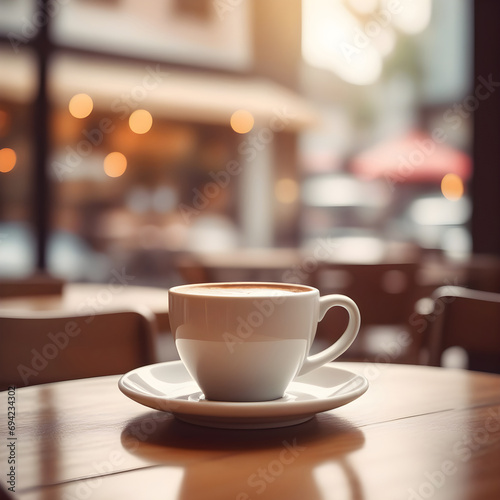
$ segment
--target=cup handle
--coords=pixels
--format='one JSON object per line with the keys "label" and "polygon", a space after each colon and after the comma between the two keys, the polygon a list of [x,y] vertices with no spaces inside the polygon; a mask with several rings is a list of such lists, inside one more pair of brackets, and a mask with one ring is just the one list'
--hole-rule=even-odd
{"label": "cup handle", "polygon": [[347,328],[339,339],[329,347],[316,354],[306,357],[297,375],[297,376],[305,374],[335,359],[347,350],[357,336],[361,322],[360,312],[355,302],[345,295],[333,294],[320,297],[319,302],[319,317],[318,322],[322,320],[326,313],[330,308],[338,306],[346,309],[349,315],[349,322]]}

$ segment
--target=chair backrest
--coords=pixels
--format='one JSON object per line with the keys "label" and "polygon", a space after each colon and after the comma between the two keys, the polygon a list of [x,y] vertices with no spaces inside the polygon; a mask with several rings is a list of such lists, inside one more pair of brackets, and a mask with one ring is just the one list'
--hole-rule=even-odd
{"label": "chair backrest", "polygon": [[15,279],[0,278],[0,298],[11,297],[33,296],[46,295],[61,295],[64,284],[64,280],[44,275],[37,275],[25,278]]}
{"label": "chair backrest", "polygon": [[474,290],[478,290],[490,292],[500,293],[500,259],[497,255],[481,254],[475,254],[468,259],[463,265],[464,271],[464,283],[466,287]]}
{"label": "chair backrest", "polygon": [[352,298],[357,304],[361,312],[362,324],[378,325],[407,323],[413,308],[416,295],[417,272],[420,264],[413,262],[369,264],[349,264],[322,262],[311,275],[310,283],[320,290],[321,295],[336,293],[344,294]]}
{"label": "chair backrest", "polygon": [[445,286],[439,288],[432,294],[433,310],[424,316],[427,322],[427,340],[429,351],[429,364],[436,366],[442,366],[443,352],[452,347],[459,347],[466,351],[468,358],[468,369],[500,373],[500,294],[468,289],[463,287]]}
{"label": "chair backrest", "polygon": [[135,309],[108,312],[65,315],[45,312],[18,314],[0,313],[0,390],[4,390],[8,386],[13,385],[18,387],[72,379],[121,374],[139,366],[156,362],[156,325],[153,313],[143,307]]}

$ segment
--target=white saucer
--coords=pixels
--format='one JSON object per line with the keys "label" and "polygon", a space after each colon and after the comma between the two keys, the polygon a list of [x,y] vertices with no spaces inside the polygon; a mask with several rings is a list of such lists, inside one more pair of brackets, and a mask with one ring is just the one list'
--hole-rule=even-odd
{"label": "white saucer", "polygon": [[303,376],[298,377],[290,384],[284,397],[277,400],[262,402],[224,402],[205,400],[198,386],[192,379],[181,361],[173,361],[140,367],[122,376],[118,384],[121,391],[134,401],[157,410],[172,412],[178,419],[194,424],[211,427],[240,429],[284,427],[301,423],[310,419],[317,413],[327,411],[344,405],[360,397],[368,389],[368,382],[364,377],[328,364]]}

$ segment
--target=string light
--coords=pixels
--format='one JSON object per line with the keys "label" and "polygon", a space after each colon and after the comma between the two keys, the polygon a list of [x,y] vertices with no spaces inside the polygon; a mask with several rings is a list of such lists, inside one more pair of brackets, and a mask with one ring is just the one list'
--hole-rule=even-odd
{"label": "string light", "polygon": [[129,118],[129,126],[132,131],[137,134],[144,134],[148,132],[151,128],[153,123],[153,119],[151,113],[146,110],[142,109],[138,109],[131,114]]}
{"label": "string light", "polygon": [[77,94],[72,97],[69,103],[69,112],[73,117],[81,119],[86,117],[90,115],[93,110],[93,101],[91,97],[87,94],[81,93],[82,94]]}
{"label": "string light", "polygon": [[10,148],[4,148],[0,150],[0,172],[5,173],[9,172],[13,169],[16,164],[17,156],[14,150]]}
{"label": "string light", "polygon": [[463,195],[464,191],[464,185],[462,179],[458,175],[449,173],[444,176],[441,182],[441,190],[444,197],[452,201],[460,199]]}
{"label": "string light", "polygon": [[234,112],[231,117],[230,121],[230,125],[233,130],[239,134],[243,134],[247,133],[253,129],[254,123],[254,118],[252,114],[246,110],[242,109]]}
{"label": "string light", "polygon": [[120,177],[125,171],[127,167],[127,161],[126,156],[119,152],[111,152],[105,157],[104,162],[104,170],[106,174],[110,177]]}

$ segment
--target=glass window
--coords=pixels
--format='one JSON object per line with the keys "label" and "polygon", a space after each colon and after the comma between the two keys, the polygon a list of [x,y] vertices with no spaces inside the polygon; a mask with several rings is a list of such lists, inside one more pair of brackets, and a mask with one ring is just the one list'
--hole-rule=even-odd
{"label": "glass window", "polygon": [[[471,176],[471,149],[473,102],[468,101],[472,63],[472,2],[450,0],[407,2],[375,0],[303,0],[303,50],[302,91],[321,109],[324,127],[301,136],[302,166],[307,179],[303,191],[304,210],[302,226],[305,239],[321,235],[332,237],[348,234],[372,234],[388,239],[413,241],[422,247],[464,256],[472,249],[467,227],[471,214],[467,183]],[[451,214],[441,218],[435,214]]]}

